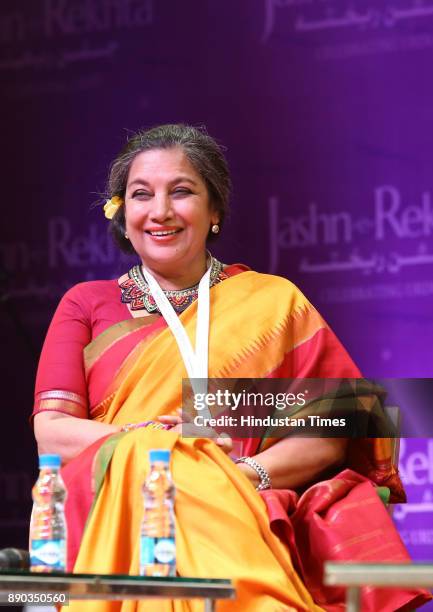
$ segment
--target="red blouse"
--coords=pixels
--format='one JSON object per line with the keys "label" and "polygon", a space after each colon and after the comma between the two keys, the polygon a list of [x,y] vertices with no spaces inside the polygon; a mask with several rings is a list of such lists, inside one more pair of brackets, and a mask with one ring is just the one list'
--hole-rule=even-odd
{"label": "red blouse", "polygon": [[[61,300],[50,324],[40,357],[35,386],[35,400],[32,417],[39,412],[47,410],[62,412],[76,417],[89,418],[89,396],[84,367],[83,350],[93,340],[112,325],[133,318],[126,304],[121,302],[118,279],[81,282],[68,290]],[[233,264],[224,269],[227,275],[231,276],[249,269],[242,264]]]}
{"label": "red blouse", "polygon": [[88,418],[88,394],[84,369],[83,350],[92,340],[112,325],[121,321],[132,318],[128,306],[120,301],[120,292],[117,279],[85,282],[76,285],[66,292],[59,304],[49,327],[40,357],[35,386],[35,402],[32,416],[43,410],[54,410],[84,418]]}

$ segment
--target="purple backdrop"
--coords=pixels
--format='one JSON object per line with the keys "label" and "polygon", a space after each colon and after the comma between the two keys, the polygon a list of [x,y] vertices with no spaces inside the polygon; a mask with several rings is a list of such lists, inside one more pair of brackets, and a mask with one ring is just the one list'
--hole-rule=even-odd
{"label": "purple backdrop", "polygon": [[[6,208],[2,246],[2,326],[7,440],[0,451],[2,506],[0,513],[1,546],[24,539],[35,449],[25,421],[31,408],[35,364],[43,335],[58,298],[68,286],[80,280],[115,276],[127,267],[109,241],[102,212],[91,207],[103,190],[107,165],[125,140],[128,131],[162,122],[182,121],[205,125],[226,147],[235,186],[232,217],[215,252],[226,262],[242,261],[259,270],[285,275],[299,285],[328,320],[366,375],[374,377],[428,377],[432,376],[433,214],[432,190],[433,128],[433,1],[416,0],[240,0],[236,2],[140,0],[47,0],[31,3],[20,0],[3,0],[0,10],[0,31],[4,150],[3,201]],[[415,558],[433,558],[432,501],[433,440],[410,441],[403,447],[402,470],[411,499],[410,509],[396,519]]]}

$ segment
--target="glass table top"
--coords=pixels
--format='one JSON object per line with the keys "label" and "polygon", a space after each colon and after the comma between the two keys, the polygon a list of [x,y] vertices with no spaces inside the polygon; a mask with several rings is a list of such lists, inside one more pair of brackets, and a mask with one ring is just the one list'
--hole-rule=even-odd
{"label": "glass table top", "polygon": [[20,592],[35,593],[67,593],[70,599],[121,599],[132,598],[136,599],[152,597],[167,598],[200,598],[223,599],[234,597],[235,593],[232,583],[229,579],[213,578],[177,577],[149,577],[134,575],[88,574],[60,573],[61,572],[43,573],[20,570],[0,571],[0,593]]}

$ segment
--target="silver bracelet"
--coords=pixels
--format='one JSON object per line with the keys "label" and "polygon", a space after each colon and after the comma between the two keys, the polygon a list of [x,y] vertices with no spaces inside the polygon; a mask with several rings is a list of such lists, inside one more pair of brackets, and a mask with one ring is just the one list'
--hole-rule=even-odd
{"label": "silver bracelet", "polygon": [[259,491],[269,489],[272,487],[270,477],[266,469],[260,464],[252,458],[247,456],[244,456],[237,459],[234,463],[245,463],[255,470],[259,476],[261,482],[257,485],[256,490]]}

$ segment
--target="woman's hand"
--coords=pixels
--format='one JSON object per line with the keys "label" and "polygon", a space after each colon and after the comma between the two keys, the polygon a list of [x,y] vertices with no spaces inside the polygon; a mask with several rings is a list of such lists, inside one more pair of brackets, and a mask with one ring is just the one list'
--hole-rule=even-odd
{"label": "woman's hand", "polygon": [[171,431],[181,433],[182,429],[181,430],[182,423],[181,410],[178,409],[176,415],[163,415],[156,417],[156,421],[157,421],[165,425],[171,425]]}
{"label": "woman's hand", "polygon": [[34,429],[38,447],[38,454],[49,453],[59,454],[64,465],[97,440],[108,435],[121,431],[121,426],[113,425],[67,415],[63,413],[55,411],[44,411],[35,415],[34,420]]}
{"label": "woman's hand", "polygon": [[190,432],[197,437],[207,437],[211,439],[227,454],[228,454],[232,451],[233,447],[232,439],[227,435],[223,435],[219,436],[211,427],[206,428],[202,427],[198,429],[194,429],[194,426],[190,420],[182,409],[177,409],[177,415],[162,415],[156,418],[158,421],[164,424],[172,426],[171,431],[179,433],[185,433],[185,429],[187,425]]}
{"label": "woman's hand", "polygon": [[[343,438],[309,438],[289,437],[280,440],[272,446],[253,457],[258,463],[262,465],[269,474],[272,484],[272,488],[279,489],[296,489],[317,481],[323,473],[329,470],[336,469],[343,464],[346,455],[347,439]],[[247,464],[238,462],[237,467],[250,479],[254,486],[259,485],[260,479],[256,471]]]}

